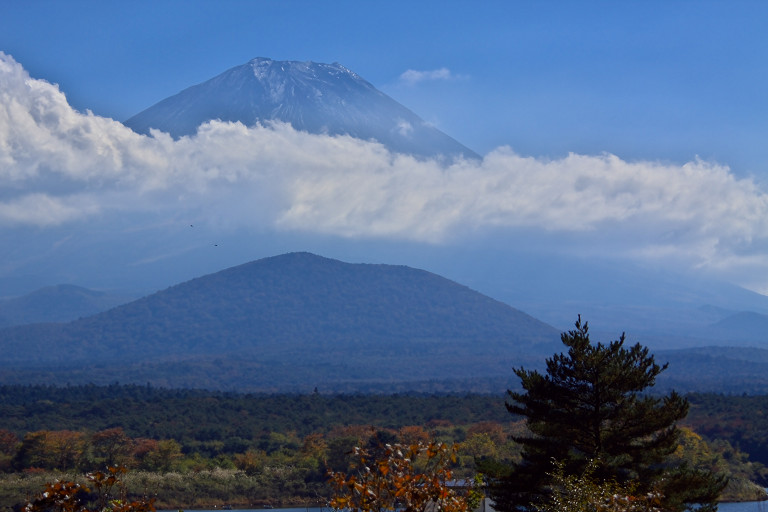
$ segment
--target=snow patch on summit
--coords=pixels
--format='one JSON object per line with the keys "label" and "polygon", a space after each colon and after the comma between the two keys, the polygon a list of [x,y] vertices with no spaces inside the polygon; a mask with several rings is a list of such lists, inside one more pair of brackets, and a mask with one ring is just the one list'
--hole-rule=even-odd
{"label": "snow patch on summit", "polygon": [[296,130],[317,134],[344,135],[367,141],[374,140],[386,146],[390,151],[425,158],[481,158],[477,154],[437,129],[354,73],[338,63],[326,64],[309,61],[277,61],[259,57],[166,99],[127,120],[124,124],[138,133],[149,134],[153,128],[168,133],[175,138],[195,134],[202,124],[216,119],[226,122],[237,122],[250,126],[277,121],[288,123]]}
{"label": "snow patch on summit", "polygon": [[266,80],[269,68],[269,62],[262,59],[255,59],[250,62],[253,72],[253,73],[256,78],[261,81]]}

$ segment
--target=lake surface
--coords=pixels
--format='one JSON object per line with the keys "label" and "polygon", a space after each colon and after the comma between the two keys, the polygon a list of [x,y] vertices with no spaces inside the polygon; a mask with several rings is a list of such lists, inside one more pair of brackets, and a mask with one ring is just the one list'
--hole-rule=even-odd
{"label": "lake surface", "polygon": [[768,501],[762,501],[760,502],[727,503],[720,504],[718,508],[719,512],[768,512]]}

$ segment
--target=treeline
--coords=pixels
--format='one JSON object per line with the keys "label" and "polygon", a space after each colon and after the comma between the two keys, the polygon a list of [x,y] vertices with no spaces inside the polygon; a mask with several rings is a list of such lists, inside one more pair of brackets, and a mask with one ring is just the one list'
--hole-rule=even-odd
{"label": "treeline", "polygon": [[[154,497],[163,508],[211,508],[227,504],[248,507],[302,505],[322,505],[328,497],[327,475],[329,470],[348,472],[352,470],[350,454],[355,445],[376,447],[395,442],[407,444],[437,440],[452,444],[462,440],[453,472],[457,478],[468,478],[474,474],[480,461],[510,462],[519,459],[521,446],[511,440],[513,435],[521,435],[526,427],[521,420],[506,423],[484,422],[461,426],[433,424],[430,428],[412,425],[393,430],[360,425],[334,428],[326,434],[315,433],[300,437],[294,432],[269,432],[246,443],[210,442],[204,445],[208,455],[173,439],[130,438],[119,426],[96,432],[40,430],[26,433],[20,438],[8,430],[0,430],[0,467],[5,471],[0,476],[0,509],[13,507],[40,488],[42,482],[65,478],[81,478],[84,472],[113,465],[130,467],[129,490],[133,495]],[[725,442],[707,443],[693,431],[683,428],[679,446],[674,457],[697,467],[731,475],[732,481],[725,497],[730,500],[757,499],[761,492],[748,482],[765,478],[765,467],[748,461],[747,456]]]}
{"label": "treeline", "polygon": [[408,445],[437,439],[451,443],[463,440],[454,473],[459,478],[469,478],[475,471],[475,461],[486,457],[508,462],[518,456],[519,448],[511,439],[511,435],[523,427],[521,423],[502,424],[491,421],[459,426],[436,422],[430,427],[406,426],[397,430],[377,428],[365,425],[338,426],[325,433],[312,433],[301,437],[295,430],[265,432],[252,439],[183,444],[174,439],[131,438],[120,426],[99,431],[41,430],[29,432],[20,437],[7,430],[0,430],[0,492],[0,509],[18,504],[41,484],[41,475],[47,475],[47,480],[58,479],[61,474],[80,475],[95,468],[118,465],[130,468],[130,476],[126,480],[133,495],[156,497],[161,508],[207,508],[224,505],[252,506],[323,505],[329,494],[328,470],[351,472],[351,452],[355,445],[381,446],[387,443],[400,442]]}
{"label": "treeline", "polygon": [[36,430],[83,430],[98,431],[120,425],[129,436],[159,439],[173,438],[188,446],[197,442],[226,441],[239,438],[248,440],[267,432],[295,431],[298,436],[327,432],[338,426],[361,425],[376,425],[382,428],[395,429],[409,425],[455,424],[462,425],[486,421],[507,422],[511,419],[503,404],[503,395],[327,395],[314,393],[306,395],[226,393],[184,389],[168,389],[145,386],[115,384],[108,386],[0,386],[0,427],[19,434]]}
{"label": "treeline", "polygon": [[689,414],[684,423],[712,442],[726,441],[750,455],[750,460],[768,465],[768,395],[751,396],[747,395],[701,394],[693,394],[688,396],[691,405]]}
{"label": "treeline", "polygon": [[[200,488],[193,489],[199,504],[225,503],[205,500],[217,495],[219,500],[239,487],[240,504],[268,504],[314,503],[325,491],[326,469],[345,469],[347,453],[357,442],[369,442],[372,434],[384,441],[438,440],[463,443],[456,474],[471,475],[478,460],[511,461],[519,455],[520,447],[510,440],[526,428],[520,419],[511,417],[504,406],[505,396],[488,395],[266,395],[183,390],[116,384],[109,386],[0,386],[0,471],[6,474],[0,483],[0,504],[7,505],[42,472],[57,471],[83,472],[111,464],[123,464],[158,488],[174,480],[147,476],[168,473],[190,475],[177,481],[187,486],[198,480]],[[691,406],[679,453],[694,464],[724,470],[740,479],[768,485],[768,473],[764,465],[768,460],[768,396],[689,395]],[[166,496],[183,497],[187,491],[162,488]],[[220,480],[223,489],[205,491],[205,486]],[[201,474],[218,475],[207,480]],[[185,505],[171,500],[168,505]]]}
{"label": "treeline", "polygon": [[[409,425],[425,426],[466,425],[484,422],[508,423],[514,420],[504,408],[505,395],[486,394],[444,395],[409,394],[374,395],[278,394],[250,394],[184,389],[168,389],[149,386],[112,384],[108,386],[0,386],[0,427],[19,436],[38,430],[100,431],[119,426],[131,438],[174,439],[189,450],[212,455],[214,450],[206,449],[206,443],[226,443],[225,453],[232,453],[271,432],[294,432],[299,438],[315,433],[327,433],[338,426],[375,425],[381,428],[396,430]],[[683,422],[711,442],[725,441],[749,454],[751,460],[768,465],[768,395],[755,396],[712,394],[689,394],[688,398],[691,404],[689,415]]]}
{"label": "treeline", "polygon": [[[120,464],[132,469],[125,481],[132,496],[156,498],[159,506],[164,509],[221,507],[226,504],[245,507],[324,505],[328,497],[327,470],[350,471],[350,449],[356,445],[379,446],[383,443],[401,442],[406,444],[433,439],[454,442],[458,437],[463,439],[454,471],[457,478],[473,476],[478,461],[491,460],[503,463],[519,459],[520,446],[509,440],[512,434],[520,434],[524,426],[518,421],[504,426],[491,421],[462,427],[452,426],[435,427],[431,431],[417,426],[404,427],[398,431],[375,429],[363,426],[337,428],[326,434],[313,434],[300,438],[292,432],[285,433],[273,432],[256,441],[243,452],[206,457],[173,440],[155,440],[129,437],[118,427],[97,432],[55,431],[38,431],[26,433],[21,440],[8,431],[0,431],[0,464],[7,472],[0,475],[0,509],[14,507],[42,488],[42,482],[63,479],[81,479],[84,472],[114,464]],[[730,500],[758,499],[763,493],[750,482],[765,474],[765,468],[747,461],[747,456],[725,443],[709,444],[691,430],[684,428],[675,457],[686,461],[696,467],[730,475],[732,480],[724,498]]]}
{"label": "treeline", "polygon": [[120,426],[99,431],[43,430],[28,432],[20,437],[8,430],[0,429],[0,471],[33,473],[41,470],[84,471],[107,466],[125,466],[129,468],[157,472],[181,471],[185,472],[216,468],[238,469],[250,473],[265,463],[273,464],[290,462],[299,466],[316,469],[323,475],[327,469],[348,470],[346,456],[356,444],[399,442],[406,444],[436,440],[462,444],[462,455],[469,457],[458,465],[470,473],[475,458],[491,457],[509,461],[519,452],[510,436],[524,428],[521,422],[504,425],[494,422],[482,422],[463,426],[434,425],[430,428],[418,426],[405,426],[397,430],[385,429],[368,425],[339,426],[326,433],[312,433],[302,437],[294,431],[269,431],[251,439],[218,440],[201,443],[184,444],[174,439],[131,438]]}

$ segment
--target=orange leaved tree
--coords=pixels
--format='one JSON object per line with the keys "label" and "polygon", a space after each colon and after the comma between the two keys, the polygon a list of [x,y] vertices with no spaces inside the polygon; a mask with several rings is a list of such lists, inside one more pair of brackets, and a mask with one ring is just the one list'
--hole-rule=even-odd
{"label": "orange leaved tree", "polygon": [[127,471],[123,466],[113,466],[108,468],[106,472],[95,472],[85,475],[91,487],[70,481],[60,481],[47,484],[46,489],[35,499],[24,506],[22,512],[155,512],[154,498],[131,501],[127,500],[125,490],[119,476]]}
{"label": "orange leaved tree", "polygon": [[462,492],[452,481],[451,463],[455,463],[458,446],[435,442],[422,443],[407,445],[395,443],[372,448],[358,446],[353,449],[355,465],[351,473],[328,471],[333,491],[330,507],[337,511],[345,509],[351,512],[379,512],[397,510],[405,512],[468,512],[475,495],[470,491]]}

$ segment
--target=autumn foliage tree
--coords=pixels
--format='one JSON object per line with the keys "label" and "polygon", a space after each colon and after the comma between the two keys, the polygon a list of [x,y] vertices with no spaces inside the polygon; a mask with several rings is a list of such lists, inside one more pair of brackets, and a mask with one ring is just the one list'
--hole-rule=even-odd
{"label": "autumn foliage tree", "polygon": [[120,476],[126,472],[125,466],[111,466],[104,472],[100,471],[86,474],[88,485],[84,485],[71,481],[58,481],[47,484],[45,489],[34,499],[23,507],[23,512],[155,512],[154,499],[146,499],[130,500],[127,496]]}
{"label": "autumn foliage tree", "polygon": [[0,429],[0,472],[2,472],[10,470],[12,466],[12,460],[17,451],[20,444],[19,438],[12,432],[6,429]]}
{"label": "autumn foliage tree", "polygon": [[593,474],[597,466],[597,461],[591,461],[581,475],[565,474],[563,463],[555,463],[551,474],[550,493],[548,499],[542,504],[533,506],[534,512],[664,512],[662,505],[662,494],[657,490],[650,490],[643,494],[638,494],[636,486],[629,484],[622,485],[614,481],[603,481],[595,478]]}
{"label": "autumn foliage tree", "polygon": [[125,433],[123,429],[119,427],[115,427],[94,433],[91,437],[91,444],[95,461],[108,466],[117,466],[129,464],[130,462],[132,447],[132,440]]}
{"label": "autumn foliage tree", "polygon": [[85,433],[67,430],[57,431],[40,430],[42,431],[31,432],[26,434],[15,457],[14,464],[18,467],[27,468],[31,467],[49,469],[81,469],[86,457],[87,439]]}
{"label": "autumn foliage tree", "polygon": [[356,446],[353,452],[356,463],[354,469],[348,474],[344,472],[328,472],[334,492],[329,506],[335,510],[348,510],[352,512],[381,512],[395,510],[406,512],[467,512],[474,496],[470,493],[461,493],[449,485],[453,476],[450,467],[456,460],[458,446],[435,442],[419,443],[408,445],[394,443],[372,448],[368,446]]}

